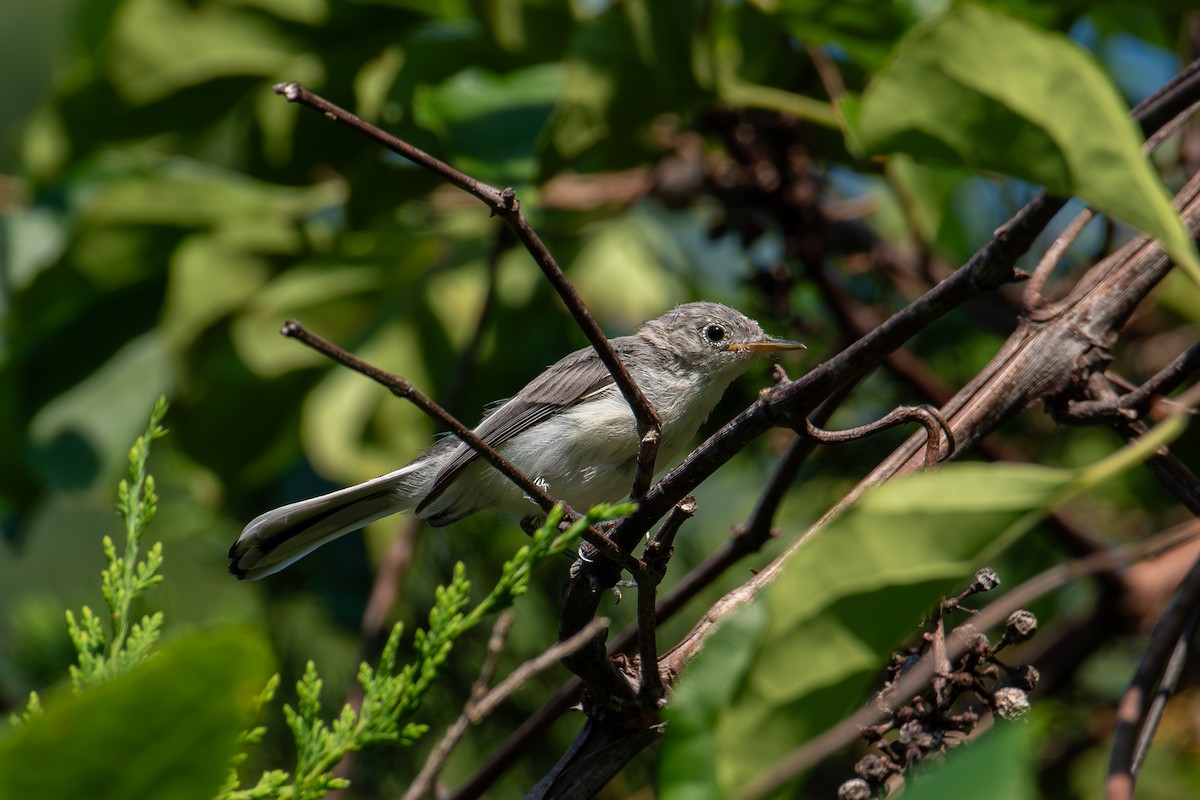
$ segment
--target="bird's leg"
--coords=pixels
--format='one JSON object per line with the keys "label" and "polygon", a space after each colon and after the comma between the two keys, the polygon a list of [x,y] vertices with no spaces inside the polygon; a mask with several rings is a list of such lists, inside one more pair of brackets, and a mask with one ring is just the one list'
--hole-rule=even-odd
{"label": "bird's leg", "polygon": [[542,514],[540,515],[531,515],[522,518],[519,524],[522,531],[528,536],[532,538],[537,531],[543,526],[546,520],[546,515]]}
{"label": "bird's leg", "polygon": [[[576,570],[575,566],[583,562],[591,563],[595,561],[596,550],[585,542],[581,542],[578,550],[568,548],[561,553],[573,562],[572,577]],[[520,528],[530,537],[541,528],[545,521],[545,515],[534,515],[525,517],[520,522]],[[620,604],[622,597],[620,587],[636,587],[636,581],[620,580],[612,588],[615,603]],[[613,521],[597,523],[596,527],[603,533],[616,525],[617,521]],[[570,528],[571,522],[565,519],[559,524],[560,531],[565,532]]]}
{"label": "bird's leg", "polygon": [[941,413],[930,405],[899,407],[878,421],[842,431],[827,431],[816,426],[806,419],[804,435],[824,444],[838,444],[861,439],[887,429],[911,422],[916,422],[926,429],[927,437],[925,465],[927,469],[934,467],[941,460],[942,436],[946,441],[946,453],[944,458],[949,458],[955,451],[955,442],[953,433]]}

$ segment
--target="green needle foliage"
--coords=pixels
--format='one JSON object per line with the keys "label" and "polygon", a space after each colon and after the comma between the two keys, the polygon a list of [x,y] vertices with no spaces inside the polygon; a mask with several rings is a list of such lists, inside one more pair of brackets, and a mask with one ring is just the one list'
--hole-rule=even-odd
{"label": "green needle foliage", "polygon": [[[585,527],[631,513],[633,504],[597,506],[563,533],[558,530],[563,511],[556,507],[528,544],[520,549],[503,567],[495,588],[469,611],[471,586],[462,563],[457,564],[449,584],[437,589],[427,630],[417,630],[413,639],[414,661],[397,669],[403,626],[394,625],[376,667],[362,662],[357,676],[364,695],[359,710],[347,703],[331,723],[321,717],[320,699],[323,683],[312,660],[296,685],[297,704],[283,706],[285,719],[297,745],[297,762],[293,774],[280,770],[264,772],[254,787],[242,789],[234,770],[220,793],[219,800],[261,800],[265,798],[288,798],[292,800],[316,800],[330,790],[346,787],[349,782],[333,775],[332,769],[349,753],[380,742],[409,746],[424,734],[428,727],[411,721],[447,659],[456,641],[492,613],[508,607],[527,590],[532,570],[546,560],[561,554],[576,543]],[[242,738],[248,744],[261,740],[264,728],[255,728]],[[259,700],[262,705],[269,701],[278,683],[277,675]]]}
{"label": "green needle foliage", "polygon": [[[142,535],[156,514],[157,502],[154,478],[145,471],[152,444],[168,432],[160,426],[169,405],[161,395],[154,407],[146,429],[129,450],[129,477],[119,482],[117,509],[125,526],[125,549],[119,556],[112,538],[104,535],[102,546],[108,565],[101,574],[101,590],[109,611],[109,630],[107,635],[100,618],[85,604],[77,617],[71,610],[65,611],[68,633],[77,653],[77,662],[68,669],[76,693],[88,686],[103,683],[128,672],[144,660],[159,637],[163,622],[162,612],[145,615],[137,622],[132,621],[131,607],[133,602],[163,580],[158,573],[163,563],[161,543],[155,543],[143,560],[139,560],[139,547]],[[24,713],[12,716],[15,725],[40,715],[42,709],[39,695],[33,691]]]}

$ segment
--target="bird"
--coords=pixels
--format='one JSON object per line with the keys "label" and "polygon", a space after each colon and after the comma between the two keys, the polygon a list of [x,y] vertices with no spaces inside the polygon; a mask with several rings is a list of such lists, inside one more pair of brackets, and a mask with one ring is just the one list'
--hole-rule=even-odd
{"label": "bird", "polygon": [[[640,439],[635,416],[595,349],[589,346],[569,354],[546,369],[511,398],[497,405],[474,429],[475,434],[557,498],[580,510],[628,496],[636,470]],[[431,526],[440,527],[485,510],[519,519],[534,517],[540,512],[516,485],[454,435],[440,439],[406,466],[363,483],[271,510],[251,520],[229,550],[229,571],[239,579],[256,580],[278,572],[326,543],[384,517],[410,509]],[[657,464],[667,465],[683,452],[730,385],[758,359],[771,354],[805,348],[802,343],[768,336],[757,322],[727,305],[703,301],[683,304],[643,324],[634,334],[609,340],[614,351],[662,420]]]}

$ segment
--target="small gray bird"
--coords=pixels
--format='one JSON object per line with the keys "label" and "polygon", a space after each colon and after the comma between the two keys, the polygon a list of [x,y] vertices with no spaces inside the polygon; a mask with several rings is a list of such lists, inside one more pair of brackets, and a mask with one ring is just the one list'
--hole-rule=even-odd
{"label": "small gray bird", "polygon": [[[633,413],[593,348],[587,347],[564,357],[484,418],[474,432],[532,479],[543,481],[549,493],[579,510],[627,496],[633,482],[640,440]],[[325,543],[386,516],[411,508],[432,526],[443,526],[480,511],[497,511],[519,519],[540,513],[522,491],[455,436],[444,437],[407,466],[361,484],[269,511],[250,522],[229,551],[229,571],[240,579],[258,579],[278,571]],[[695,301],[644,323],[635,335],[610,340],[615,351],[663,422],[657,464],[666,466],[685,449],[732,381],[762,355],[805,347],[800,343],[767,336],[758,323],[726,305]]]}

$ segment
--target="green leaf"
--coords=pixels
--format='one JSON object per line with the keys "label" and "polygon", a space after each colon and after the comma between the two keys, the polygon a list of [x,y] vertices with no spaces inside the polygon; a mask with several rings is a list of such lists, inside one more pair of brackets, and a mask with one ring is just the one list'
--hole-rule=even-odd
{"label": "green leaf", "polygon": [[181,352],[224,315],[239,309],[256,297],[268,279],[269,269],[265,261],[206,233],[190,236],[173,252],[170,263],[170,276],[164,301],[161,327],[164,339],[175,352]]}
{"label": "green leaf", "polygon": [[300,54],[300,47],[260,15],[211,3],[197,8],[181,0],[130,0],[118,13],[112,33],[113,40],[107,50],[112,81],[119,93],[132,104],[146,104],[167,98],[174,93],[216,78],[235,76],[262,76],[266,78],[287,74],[294,79],[310,83],[321,78],[322,68],[318,61]]}
{"label": "green leaf", "polygon": [[903,795],[910,800],[956,800],[967,797],[983,800],[1020,800],[1037,796],[1034,777],[1037,773],[1038,745],[1044,733],[1037,724],[1002,723],[970,744],[948,752],[944,762],[932,765],[922,779],[912,782]]}
{"label": "green leaf", "polygon": [[418,125],[439,133],[455,166],[480,179],[501,186],[530,181],[536,172],[536,142],[538,133],[549,117],[563,84],[563,71],[559,64],[542,64],[501,75],[478,69],[464,70],[437,87],[418,87],[414,97],[413,116]]}
{"label": "green leaf", "polygon": [[86,187],[83,221],[98,228],[132,225],[157,225],[193,229],[211,229],[222,245],[254,252],[292,254],[303,248],[299,223],[317,212],[337,207],[344,200],[344,188],[338,181],[329,181],[307,188],[284,187],[249,178],[244,175],[185,159],[165,160],[155,158],[146,164],[128,163],[97,177],[96,185]]}
{"label": "green leaf", "polygon": [[768,621],[765,610],[757,604],[752,604],[720,626],[705,646],[704,656],[695,660],[673,694],[667,714],[669,721],[659,763],[660,797],[696,800],[721,797],[713,755],[719,747],[716,734],[718,722],[752,664],[751,659],[760,646]]}
{"label": "green leaf", "polygon": [[1115,215],[1158,240],[1176,261],[1200,279],[1200,260],[1162,184],[1141,149],[1142,138],[1112,82],[1088,54],[1060,34],[1047,32],[982,6],[963,4],[917,28],[900,43],[891,63],[866,90],[862,100],[858,138],[871,154],[908,153],[919,159],[995,171],[1041,184],[1055,194],[1080,197],[1098,210]]}
{"label": "green leaf", "polygon": [[208,800],[220,787],[255,698],[268,675],[269,653],[260,638],[243,629],[225,629],[193,634],[161,649],[158,655],[131,673],[75,696],[65,687],[42,699],[46,712],[0,742],[0,783],[8,797],[51,798],[85,797],[98,800],[154,797],[158,800]]}
{"label": "green leaf", "polygon": [[130,341],[84,380],[75,384],[41,407],[28,426],[30,458],[34,470],[52,485],[74,487],[88,486],[99,476],[110,474],[124,466],[128,444],[145,424],[144,406],[147,393],[166,391],[168,377],[167,354],[157,333],[148,333]]}
{"label": "green leaf", "polygon": [[834,4],[822,0],[781,0],[778,13],[785,23],[789,32],[804,42],[817,44],[832,43],[843,49],[850,58],[865,67],[874,68],[883,62],[890,46],[911,22],[912,13],[907,3],[881,3],[876,0],[843,0]]}

